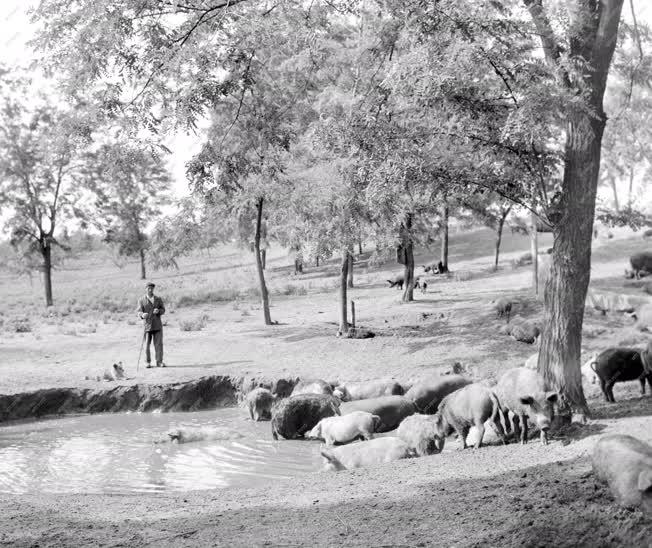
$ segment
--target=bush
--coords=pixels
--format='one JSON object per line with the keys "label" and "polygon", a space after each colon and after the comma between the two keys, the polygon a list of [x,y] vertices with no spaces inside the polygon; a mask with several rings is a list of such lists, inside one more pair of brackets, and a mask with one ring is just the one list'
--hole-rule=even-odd
{"label": "bush", "polygon": [[289,296],[292,295],[306,296],[308,292],[306,287],[302,285],[287,284],[276,292],[278,293],[276,294]]}
{"label": "bush", "polygon": [[32,332],[32,328],[29,318],[15,318],[9,322],[8,325],[11,331],[18,333],[27,333]]}
{"label": "bush", "polygon": [[177,297],[176,304],[178,306],[192,306],[198,304],[202,304],[214,302],[230,302],[236,300],[240,294],[237,290],[230,288],[226,289],[195,291],[191,293],[181,295]]}
{"label": "bush", "polygon": [[180,321],[180,329],[187,332],[190,331],[199,331],[205,327],[209,319],[208,315],[204,314],[199,317],[194,319],[184,320]]}

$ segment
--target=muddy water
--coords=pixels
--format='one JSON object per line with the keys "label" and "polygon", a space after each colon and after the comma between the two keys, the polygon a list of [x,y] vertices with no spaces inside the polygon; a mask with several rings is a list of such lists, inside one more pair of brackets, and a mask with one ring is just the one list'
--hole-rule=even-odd
{"label": "muddy water", "polygon": [[[270,423],[245,420],[245,411],[236,407],[217,410],[191,413],[141,413],[82,416],[0,426],[0,493],[111,493],[179,491],[220,488],[231,486],[255,486],[263,482],[315,472],[321,468],[320,443],[315,441],[274,441],[271,436]],[[181,444],[155,441],[165,440],[168,429],[185,426],[218,426],[236,430],[243,434],[242,438]]]}

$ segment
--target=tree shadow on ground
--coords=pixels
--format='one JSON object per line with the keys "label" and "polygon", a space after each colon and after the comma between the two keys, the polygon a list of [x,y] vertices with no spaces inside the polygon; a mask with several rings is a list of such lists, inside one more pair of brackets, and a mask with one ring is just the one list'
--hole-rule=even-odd
{"label": "tree shadow on ground", "polygon": [[634,417],[638,416],[643,417],[648,416],[652,416],[652,395],[648,395],[626,399],[622,399],[614,403],[610,403],[605,401],[593,400],[590,402],[591,416],[595,419],[617,419],[627,417]]}
{"label": "tree shadow on ground", "polygon": [[[364,486],[371,480],[369,470],[333,473],[333,490],[341,492],[333,503],[332,493],[325,494],[329,502],[305,500],[309,493],[297,492],[297,499],[287,504],[261,499],[257,505],[249,504],[231,509],[209,497],[195,500],[191,494],[178,497],[180,504],[176,511],[153,514],[135,525],[120,515],[113,519],[82,513],[65,515],[66,528],[36,526],[52,520],[52,509],[33,507],[29,517],[35,526],[15,528],[6,539],[20,545],[38,541],[41,545],[92,544],[99,538],[110,539],[113,546],[155,543],[159,546],[416,546],[512,547],[648,546],[652,528],[652,519],[644,517],[640,511],[625,511],[615,506],[609,490],[591,477],[587,459],[575,459],[536,466],[524,467],[490,476],[438,481],[436,472],[423,482],[406,477],[404,468],[421,466],[415,461],[401,462],[401,481],[389,477],[362,496],[355,491],[356,479],[362,477]],[[436,469],[439,457],[430,457],[427,463]],[[382,467],[376,473],[387,474],[389,467]],[[201,512],[191,508],[201,504]]]}

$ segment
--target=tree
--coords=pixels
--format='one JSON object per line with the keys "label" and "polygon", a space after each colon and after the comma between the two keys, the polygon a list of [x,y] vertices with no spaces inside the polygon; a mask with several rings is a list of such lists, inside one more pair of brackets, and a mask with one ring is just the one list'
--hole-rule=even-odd
{"label": "tree", "polygon": [[498,269],[500,248],[503,229],[508,216],[515,204],[510,200],[491,193],[483,193],[464,199],[464,206],[468,209],[487,226],[493,229],[496,233],[494,268]]}
{"label": "tree", "polygon": [[[16,81],[13,90],[7,92],[0,114],[0,206],[8,215],[6,223],[10,230],[11,241],[17,246],[26,244],[31,252],[38,252],[42,261],[46,306],[53,305],[52,277],[53,259],[53,248],[61,245],[55,236],[58,224],[62,219],[73,215],[79,189],[77,177],[82,163],[82,152],[89,139],[90,131],[74,109],[68,110],[49,104],[25,83]],[[17,95],[30,99],[29,105],[16,99]]]}
{"label": "tree", "polygon": [[161,215],[161,207],[170,203],[169,191],[171,184],[171,178],[161,159],[145,147],[128,143],[125,139],[101,145],[96,151],[88,153],[84,178],[87,188],[93,193],[94,203],[90,217],[97,228],[104,232],[106,241],[117,246],[119,254],[129,257],[139,256],[142,280],[146,278],[146,252],[148,248],[147,227]]}

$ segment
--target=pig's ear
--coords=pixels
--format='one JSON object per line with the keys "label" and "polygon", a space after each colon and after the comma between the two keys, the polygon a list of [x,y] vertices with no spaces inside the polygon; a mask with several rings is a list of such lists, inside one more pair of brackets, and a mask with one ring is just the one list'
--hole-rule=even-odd
{"label": "pig's ear", "polygon": [[555,392],[550,392],[546,394],[546,399],[551,403],[556,403],[558,400],[558,394]]}
{"label": "pig's ear", "polygon": [[637,486],[639,491],[644,492],[652,492],[652,470],[647,469],[641,472],[638,477],[638,484]]}
{"label": "pig's ear", "polygon": [[524,405],[531,405],[534,403],[534,399],[530,396],[527,396],[519,398],[521,404]]}

